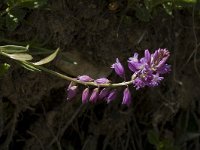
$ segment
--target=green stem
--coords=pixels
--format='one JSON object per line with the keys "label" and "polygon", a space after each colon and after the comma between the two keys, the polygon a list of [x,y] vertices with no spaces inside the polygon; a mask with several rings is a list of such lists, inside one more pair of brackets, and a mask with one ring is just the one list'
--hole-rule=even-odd
{"label": "green stem", "polygon": [[[115,87],[126,86],[132,84],[135,79],[135,77],[132,77],[132,80],[124,82],[118,83],[112,83],[102,84],[98,84],[94,82],[84,82],[79,80],[75,78],[70,77],[65,75],[52,70],[50,70],[44,67],[38,65],[34,65],[33,63],[25,61],[22,61],[14,59],[17,62],[21,64],[27,64],[36,68],[45,72],[53,75],[66,80],[74,82],[80,84],[87,86],[103,87]],[[7,57],[11,58],[9,56],[4,53],[0,51],[0,55],[2,55],[6,57]]]}
{"label": "green stem", "polygon": [[34,67],[39,69],[43,71],[58,77],[69,81],[72,81],[79,84],[91,86],[102,87],[116,87],[125,86],[129,85],[133,83],[134,79],[131,80],[126,82],[116,83],[99,84],[97,84],[94,82],[85,82],[78,80],[75,78],[70,77],[54,71],[41,66],[37,66],[30,63],[30,65],[33,65]]}

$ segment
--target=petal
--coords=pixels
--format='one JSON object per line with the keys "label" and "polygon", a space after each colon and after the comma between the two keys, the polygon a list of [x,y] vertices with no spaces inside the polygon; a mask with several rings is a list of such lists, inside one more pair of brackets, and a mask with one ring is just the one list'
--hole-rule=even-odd
{"label": "petal", "polygon": [[151,60],[151,55],[148,49],[146,50],[145,51],[145,58],[147,63],[149,64]]}

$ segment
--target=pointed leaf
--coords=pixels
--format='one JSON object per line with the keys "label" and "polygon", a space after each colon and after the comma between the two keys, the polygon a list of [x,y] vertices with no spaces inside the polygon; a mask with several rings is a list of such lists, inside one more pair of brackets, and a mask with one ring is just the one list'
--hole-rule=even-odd
{"label": "pointed leaf", "polygon": [[4,46],[0,46],[0,51],[2,51],[6,53],[19,53],[26,52],[27,51],[29,46],[24,47],[24,46],[10,45],[6,45]]}
{"label": "pointed leaf", "polygon": [[56,57],[59,50],[59,47],[55,52],[43,59],[37,62],[33,63],[35,65],[42,65],[48,63],[54,59]]}
{"label": "pointed leaf", "polygon": [[26,53],[17,53],[15,54],[4,54],[7,56],[13,59],[23,61],[32,60],[33,59],[32,56]]}

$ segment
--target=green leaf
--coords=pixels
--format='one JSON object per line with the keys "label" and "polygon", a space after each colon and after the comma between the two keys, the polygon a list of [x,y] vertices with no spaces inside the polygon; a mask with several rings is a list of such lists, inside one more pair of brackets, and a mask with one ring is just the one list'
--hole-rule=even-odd
{"label": "green leaf", "polygon": [[0,51],[2,51],[6,53],[22,53],[28,51],[29,46],[24,47],[24,46],[10,45],[6,45],[4,46],[0,46]]}
{"label": "green leaf", "polygon": [[10,67],[10,65],[6,63],[2,63],[4,64],[0,64],[0,77],[4,75],[8,70]]}
{"label": "green leaf", "polygon": [[155,145],[155,146],[159,144],[160,140],[159,139],[159,135],[153,130],[149,130],[151,131],[148,131],[147,137],[150,144]]}
{"label": "green leaf", "polygon": [[56,57],[59,50],[59,47],[55,52],[43,59],[37,62],[33,63],[35,65],[42,65],[48,63],[54,59]]}
{"label": "green leaf", "polygon": [[30,71],[41,71],[41,70],[30,64],[26,62],[21,62],[20,65],[26,69]]}
{"label": "green leaf", "polygon": [[26,11],[22,9],[16,8],[17,9],[13,9],[7,13],[6,18],[6,26],[9,31],[13,31],[17,28],[19,24],[25,16],[26,15]]}
{"label": "green leaf", "polygon": [[26,53],[18,53],[12,54],[2,53],[12,59],[23,61],[32,60],[33,59],[32,56]]}

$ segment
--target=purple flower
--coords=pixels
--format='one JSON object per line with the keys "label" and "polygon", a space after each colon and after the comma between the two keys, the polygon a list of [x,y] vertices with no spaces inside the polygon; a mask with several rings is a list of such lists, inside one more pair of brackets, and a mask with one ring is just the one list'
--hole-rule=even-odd
{"label": "purple flower", "polygon": [[157,50],[156,50],[154,54],[152,56],[152,60],[151,64],[154,70],[155,68],[156,70],[160,68],[164,65],[165,65],[166,62],[170,55],[169,51],[166,49],[159,49]]}
{"label": "purple flower", "polygon": [[133,83],[137,90],[146,86],[148,86],[153,87],[158,85],[163,78],[158,74],[163,74],[168,73],[171,69],[170,70],[170,65],[166,64],[166,62],[169,57],[169,51],[166,49],[158,49],[152,54],[150,54],[149,50],[145,50],[144,55],[145,56],[139,59],[138,58],[138,54],[136,53],[135,52],[134,57],[129,58],[128,63],[129,69],[134,72],[133,76],[134,74],[135,79],[133,82]]}
{"label": "purple flower", "polygon": [[131,94],[128,87],[124,90],[123,95],[123,99],[122,104],[124,104],[128,106],[130,106],[131,102],[132,99]]}
{"label": "purple flower", "polygon": [[124,68],[120,62],[118,58],[116,58],[116,63],[115,63],[110,67],[113,68],[115,70],[116,74],[120,76],[120,77],[124,77],[125,71],[124,73]]}
{"label": "purple flower", "polygon": [[165,78],[159,76],[159,74],[155,74],[157,75],[153,75],[153,80],[152,78],[151,83],[150,81],[148,86],[153,87],[158,86],[158,85],[160,82],[161,81]]}
{"label": "purple flower", "polygon": [[99,93],[99,89],[98,88],[94,88],[96,89],[93,89],[93,91],[90,97],[89,101],[94,103],[95,102],[97,101]]}
{"label": "purple flower", "polygon": [[164,64],[162,67],[158,68],[157,73],[162,74],[169,73],[171,70],[171,66],[167,64]]}
{"label": "purple flower", "polygon": [[[164,79],[163,74],[167,73],[171,71],[171,66],[166,63],[170,55],[169,51],[166,49],[160,49],[156,50],[153,54],[150,53],[148,49],[144,51],[144,57],[140,58],[138,58],[138,53],[134,53],[134,56],[129,58],[128,61],[128,65],[129,69],[133,72],[132,75],[131,80],[136,90],[143,88],[147,86],[149,87],[153,87],[158,86],[160,82]],[[100,91],[99,92],[99,88],[104,86],[105,83],[107,87],[107,85],[111,82],[106,78],[100,78],[95,80],[90,77],[90,76],[87,75],[77,76],[77,80],[84,82],[86,83],[84,84],[90,84],[85,82],[92,82],[91,84],[96,84],[93,86],[98,86],[98,88],[93,89],[93,90],[90,96],[90,93],[89,88],[84,89],[82,93],[82,103],[87,103],[89,98],[89,101],[94,103],[95,102],[99,99],[105,99],[107,103],[109,103],[115,99],[117,94],[116,88],[115,90],[114,88],[111,92],[109,88],[104,88]],[[120,62],[118,58],[116,58],[116,62],[111,66],[115,71],[115,73],[121,77],[125,77],[125,71],[123,66]],[[124,89],[123,95],[123,99],[122,104],[129,106],[131,103],[132,97],[131,99],[131,94],[128,87]],[[67,90],[67,99],[71,99],[76,95],[78,87],[73,83],[70,83],[70,84]],[[124,82],[126,84],[130,82]],[[116,84],[117,86],[122,84]]]}
{"label": "purple flower", "polygon": [[67,100],[71,100],[75,95],[76,97],[78,86],[74,85],[74,84],[75,83],[71,82],[67,89]]}
{"label": "purple flower", "polygon": [[82,93],[82,102],[83,104],[87,103],[89,94],[89,88],[86,88]]}
{"label": "purple flower", "polygon": [[112,90],[106,98],[106,102],[109,103],[115,99],[117,95],[117,90],[115,89],[113,90]]}
{"label": "purple flower", "polygon": [[128,66],[131,71],[135,72],[141,70],[145,67],[146,63],[146,59],[144,58],[140,58],[142,59],[138,60],[138,54],[136,53],[135,52],[134,57],[130,57],[128,61]]}
{"label": "purple flower", "polygon": [[99,78],[98,80],[97,78],[94,82],[97,84],[106,84],[110,82],[107,78]]}
{"label": "purple flower", "polygon": [[138,58],[138,53],[134,53],[134,56],[129,58],[128,62],[128,66],[131,71],[135,72],[139,69],[140,65]]}
{"label": "purple flower", "polygon": [[99,94],[99,98],[100,100],[105,98],[109,93],[109,89],[105,88],[103,88]]}
{"label": "purple flower", "polygon": [[145,87],[146,84],[145,83],[141,78],[137,77],[133,82],[133,83],[136,88],[137,91],[139,89]]}
{"label": "purple flower", "polygon": [[77,79],[84,82],[89,82],[93,81],[93,79],[87,75],[81,75],[83,76],[78,76]]}

